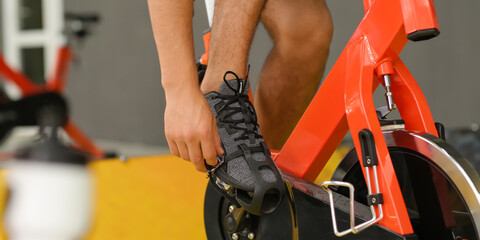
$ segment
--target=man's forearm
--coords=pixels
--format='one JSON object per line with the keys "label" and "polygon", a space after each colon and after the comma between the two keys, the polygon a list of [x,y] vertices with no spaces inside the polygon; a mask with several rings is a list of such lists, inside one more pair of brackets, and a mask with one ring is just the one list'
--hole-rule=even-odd
{"label": "man's forearm", "polygon": [[150,14],[152,26],[156,44],[160,62],[162,75],[162,83],[165,89],[166,93],[171,92],[176,92],[175,89],[184,88],[189,86],[198,88],[198,84],[197,80],[194,51],[192,23],[193,7],[193,0],[148,0]]}

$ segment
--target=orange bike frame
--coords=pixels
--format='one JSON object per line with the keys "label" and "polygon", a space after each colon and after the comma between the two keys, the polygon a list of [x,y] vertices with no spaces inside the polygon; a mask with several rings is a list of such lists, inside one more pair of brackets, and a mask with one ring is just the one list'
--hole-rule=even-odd
{"label": "orange bike frame", "polygon": [[[4,76],[5,79],[15,84],[20,89],[22,96],[26,96],[49,92],[55,92],[61,94],[64,90],[69,66],[73,56],[71,49],[67,46],[64,46],[59,49],[57,59],[57,64],[53,74],[46,84],[42,85],[36,85],[31,81],[22,73],[14,70],[8,66],[0,54],[0,75]],[[70,120],[69,120],[64,129],[72,140],[74,140],[78,148],[91,154],[95,157],[100,158],[104,156],[104,152],[100,149],[96,147],[90,139],[80,131],[78,127]]]}
{"label": "orange bike frame", "polygon": [[[406,130],[432,134],[437,136],[435,125],[425,98],[417,83],[398,56],[408,40],[406,34],[427,29],[439,29],[434,6],[431,0],[364,0],[365,15],[347,45],[283,148],[276,157],[278,167],[313,182],[349,129],[352,135],[356,149],[361,149],[358,134],[363,129],[369,129],[374,135],[379,162],[378,169],[380,189],[384,197],[384,217],[379,224],[402,235],[412,234],[413,231],[397,179],[378,119],[374,105],[372,95],[380,83],[379,77],[387,74],[391,75],[391,90],[405,125]],[[360,160],[362,157],[360,151],[357,151]]]}
{"label": "orange bike frame", "polygon": [[[326,79],[280,152],[273,155],[278,167],[312,182],[314,181],[346,134],[350,129],[356,149],[361,149],[358,134],[362,129],[368,129],[373,133],[379,163],[377,167],[379,182],[378,192],[382,192],[384,199],[384,216],[379,224],[402,235],[412,234],[413,232],[404,201],[378,119],[372,97],[373,93],[380,83],[379,78],[384,75],[391,75],[391,89],[395,102],[404,121],[406,130],[430,134],[438,136],[435,125],[425,98],[416,81],[398,56],[408,40],[406,35],[425,30],[433,30],[438,31],[439,27],[433,0],[363,0],[365,11],[364,17]],[[206,52],[201,59],[202,64],[207,64],[210,38],[209,32],[205,37]],[[357,150],[358,158],[362,159],[361,152]]]}

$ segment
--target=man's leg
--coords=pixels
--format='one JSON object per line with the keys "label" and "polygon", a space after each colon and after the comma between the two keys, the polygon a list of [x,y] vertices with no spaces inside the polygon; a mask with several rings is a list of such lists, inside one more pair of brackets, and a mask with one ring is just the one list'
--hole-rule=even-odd
{"label": "man's leg", "polygon": [[[215,6],[215,12],[212,31],[209,61],[207,71],[201,87],[202,92],[206,93],[205,97],[217,121],[219,135],[225,152],[223,156],[224,163],[218,166],[210,175],[211,181],[220,183],[212,185],[225,189],[218,191],[228,198],[239,203],[246,211],[257,215],[268,214],[277,208],[281,202],[285,186],[281,175],[274,163],[260,134],[251,102],[248,98],[248,84],[245,78],[248,53],[253,35],[266,0],[217,0]],[[223,81],[224,75],[228,70],[236,74],[228,73],[226,81]],[[233,195],[226,192],[231,187],[235,188]]]}
{"label": "man's leg", "polygon": [[273,149],[281,149],[290,134],[316,92],[322,76],[332,36],[333,28],[329,11],[324,0],[268,0],[262,13],[261,19],[274,41],[274,46],[269,55],[262,71],[256,90],[254,101],[262,134],[269,147]]}
{"label": "man's leg", "polygon": [[246,74],[246,69],[249,51],[252,39],[264,5],[266,0],[237,0],[233,1],[225,0],[216,0],[215,5],[215,10],[211,33],[211,41],[208,68],[201,87],[202,92],[207,93],[211,91],[218,91],[223,79],[225,72],[232,71],[236,73],[240,78],[244,78]]}

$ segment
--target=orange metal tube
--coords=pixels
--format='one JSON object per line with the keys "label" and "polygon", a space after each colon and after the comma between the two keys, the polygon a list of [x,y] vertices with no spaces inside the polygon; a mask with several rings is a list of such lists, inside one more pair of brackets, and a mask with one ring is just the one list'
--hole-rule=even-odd
{"label": "orange metal tube", "polygon": [[418,31],[428,29],[439,29],[439,25],[433,0],[400,0],[403,14],[406,35]]}
{"label": "orange metal tube", "polygon": [[56,67],[52,77],[47,82],[47,89],[51,91],[59,93],[63,92],[66,82],[67,75],[69,68],[71,60],[72,60],[73,54],[69,47],[65,46],[58,51]]}
{"label": "orange metal tube", "polygon": [[7,65],[3,58],[1,54],[0,55],[0,74],[5,77],[6,80],[11,82],[18,86],[21,91],[23,96],[32,95],[41,92],[43,92],[43,88],[39,87],[34,84],[23,74],[19,72],[15,71]]}
{"label": "orange metal tube", "polygon": [[431,112],[427,102],[420,88],[415,80],[406,67],[400,59],[396,59],[394,67],[396,73],[392,75],[391,88],[395,101],[401,116],[405,123],[405,127],[407,130],[428,133],[438,137],[438,136]]}
{"label": "orange metal tube", "polygon": [[96,158],[100,158],[104,157],[104,152],[100,149],[95,146],[87,136],[83,134],[77,126],[70,120],[68,120],[67,124],[63,127],[66,132],[73,141],[77,144],[78,148],[89,153]]}
{"label": "orange metal tube", "polygon": [[[372,94],[379,84],[374,77],[375,65],[369,57],[368,48],[368,42],[365,37],[362,41],[357,41],[355,45],[349,46],[347,68],[345,88],[345,107],[348,123],[357,152],[359,159],[362,159],[361,148],[360,141],[358,137],[359,132],[364,129],[369,129],[374,135],[376,151],[379,161],[377,169],[379,180],[379,187],[378,191],[383,194],[384,202],[383,206],[384,212],[384,218],[378,223],[387,228],[403,235],[413,233],[413,231],[403,198],[394,169],[387,146],[385,142],[373,101]],[[370,179],[374,179],[373,173],[370,173]],[[366,172],[363,167],[364,175]]]}
{"label": "orange metal tube", "polygon": [[371,5],[372,5],[375,0],[363,0],[363,3],[365,12],[367,12],[369,10]]}
{"label": "orange metal tube", "polygon": [[210,31],[206,33],[203,36],[205,51],[205,52],[201,57],[201,64],[207,65],[208,63],[209,51],[210,45],[210,41],[211,33]]}

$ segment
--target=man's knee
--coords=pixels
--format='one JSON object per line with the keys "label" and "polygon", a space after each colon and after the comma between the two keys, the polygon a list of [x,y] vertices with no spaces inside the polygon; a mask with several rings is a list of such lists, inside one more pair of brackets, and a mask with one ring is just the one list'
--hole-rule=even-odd
{"label": "man's knee", "polygon": [[278,36],[272,36],[275,42],[275,46],[282,54],[286,54],[291,58],[300,58],[312,60],[316,58],[325,58],[328,54],[329,47],[332,39],[333,31],[333,24],[328,10],[327,10],[318,14],[311,14],[304,16],[291,17],[288,20],[277,25],[276,34]]}

